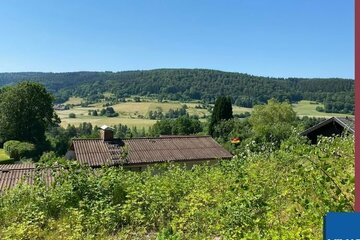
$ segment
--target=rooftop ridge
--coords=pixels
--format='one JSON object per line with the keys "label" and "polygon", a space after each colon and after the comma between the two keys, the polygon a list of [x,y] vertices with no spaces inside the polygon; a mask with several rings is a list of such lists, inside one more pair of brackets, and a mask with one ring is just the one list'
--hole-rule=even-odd
{"label": "rooftop ridge", "polygon": [[[211,136],[209,135],[198,136],[196,135],[186,135],[188,136],[182,135],[174,135],[172,136],[168,135],[170,136],[158,137],[144,137],[126,138],[115,138],[112,140],[108,140],[109,142],[119,140],[127,140],[144,139],[166,139],[183,138],[211,138]],[[103,141],[103,139],[99,138],[74,138],[71,140],[75,141],[84,140],[99,140]]]}

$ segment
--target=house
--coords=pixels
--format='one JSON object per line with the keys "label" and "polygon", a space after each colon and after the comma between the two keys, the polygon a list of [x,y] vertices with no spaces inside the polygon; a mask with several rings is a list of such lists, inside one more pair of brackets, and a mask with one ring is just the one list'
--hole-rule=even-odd
{"label": "house", "polygon": [[63,111],[64,110],[68,110],[69,108],[69,107],[63,104],[56,104],[53,106],[54,110]]}
{"label": "house", "polygon": [[99,167],[105,165],[111,166],[120,165],[131,169],[140,170],[149,165],[157,163],[171,162],[176,163],[184,163],[190,167],[195,164],[207,162],[214,163],[221,159],[231,159],[232,155],[213,139],[209,136],[162,136],[158,138],[147,138],[115,139],[113,136],[113,130],[107,126],[101,126],[101,139],[73,139],[70,149],[66,155],[67,158],[77,160],[80,164],[95,167]]}
{"label": "house", "polygon": [[329,137],[335,135],[340,135],[345,133],[354,134],[355,130],[355,125],[354,118],[346,117],[333,117],[323,121],[316,125],[308,129],[301,133],[302,136],[306,136],[310,139],[312,144],[316,144],[318,139],[318,136],[324,136]]}
{"label": "house", "polygon": [[[149,138],[115,139],[113,136],[113,131],[110,127],[104,126],[101,129],[101,139],[74,139],[68,152],[65,158],[76,160],[81,164],[95,168],[103,166],[115,166],[120,165],[133,170],[141,170],[151,164],[169,162],[184,163],[189,167],[195,164],[202,163],[214,163],[221,159],[229,159],[233,156],[214,140],[208,136],[162,136],[158,138]],[[35,164],[29,163],[24,164],[0,164],[0,193],[9,189],[21,182],[32,184],[34,180],[35,174],[39,174],[44,181],[49,185],[54,179],[54,174],[59,169],[36,169]]]}

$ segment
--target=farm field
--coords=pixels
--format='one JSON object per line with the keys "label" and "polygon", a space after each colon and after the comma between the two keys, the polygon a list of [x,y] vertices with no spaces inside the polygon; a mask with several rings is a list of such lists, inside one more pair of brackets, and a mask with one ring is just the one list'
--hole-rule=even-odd
{"label": "farm field", "polygon": [[[143,127],[147,128],[153,125],[157,120],[146,119],[150,111],[158,111],[167,112],[171,109],[175,110],[181,108],[182,105],[186,104],[188,113],[191,115],[198,115],[202,121],[206,121],[206,117],[210,116],[210,112],[206,109],[200,109],[195,107],[200,103],[193,102],[187,103],[175,101],[162,102],[158,102],[155,100],[149,99],[145,99],[141,102],[126,102],[113,105],[114,110],[119,113],[119,117],[91,116],[88,115],[89,110],[101,110],[103,108],[103,103],[98,103],[90,105],[87,107],[75,106],[72,109],[60,111],[56,111],[61,119],[61,124],[64,128],[69,124],[77,126],[81,123],[85,122],[89,122],[95,125],[100,126],[105,124],[107,125],[124,124],[133,127],[141,128]],[[292,105],[295,111],[300,116],[321,117],[325,118],[335,116],[350,116],[347,114],[325,113],[316,111],[316,106],[324,106],[321,104],[313,104],[309,101],[304,100]],[[248,108],[233,106],[233,113],[238,114],[246,112],[251,112],[253,108]],[[84,99],[73,97],[64,104],[80,104]],[[75,113],[77,118],[69,118],[69,113]]]}
{"label": "farm field", "polygon": [[319,103],[320,104],[311,104],[311,101],[303,100],[296,104],[294,104],[292,105],[294,110],[297,114],[298,116],[303,117],[301,116],[318,117],[329,118],[334,116],[339,117],[351,116],[353,115],[346,114],[334,113],[330,113],[320,112],[316,111],[316,107],[321,106],[319,107],[324,107],[324,105]]}

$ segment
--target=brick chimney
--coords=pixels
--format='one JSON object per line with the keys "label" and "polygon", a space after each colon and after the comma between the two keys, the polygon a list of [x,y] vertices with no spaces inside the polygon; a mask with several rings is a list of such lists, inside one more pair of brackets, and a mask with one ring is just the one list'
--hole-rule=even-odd
{"label": "brick chimney", "polygon": [[110,127],[106,125],[104,125],[99,129],[101,129],[100,132],[101,139],[105,141],[109,141],[113,140],[113,129]]}

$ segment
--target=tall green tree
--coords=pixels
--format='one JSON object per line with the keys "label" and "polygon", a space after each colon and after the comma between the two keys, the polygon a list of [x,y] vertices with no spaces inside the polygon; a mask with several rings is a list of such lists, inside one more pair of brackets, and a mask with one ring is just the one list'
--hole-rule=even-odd
{"label": "tall green tree", "polygon": [[257,140],[269,142],[273,142],[279,144],[283,140],[289,137],[292,131],[292,127],[296,124],[296,114],[291,105],[287,102],[280,102],[274,99],[270,99],[267,104],[255,106],[249,119],[250,124],[252,125],[252,129],[254,136]]}
{"label": "tall green tree", "polygon": [[232,102],[230,97],[221,96],[216,99],[216,100],[214,108],[212,114],[209,126],[209,131],[208,131],[211,136],[215,135],[214,134],[215,125],[219,123],[222,120],[228,120],[232,118],[233,118],[232,106]]}
{"label": "tall green tree", "polygon": [[43,85],[32,82],[21,82],[19,84],[1,89],[0,94],[0,141],[4,142],[8,140],[15,140],[31,142],[36,144],[45,142],[45,131],[48,126],[58,124],[60,120],[54,111],[52,103],[53,103],[53,98],[51,94],[47,92]]}

